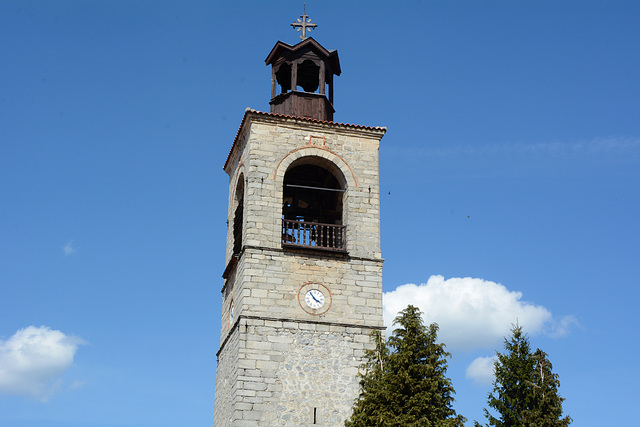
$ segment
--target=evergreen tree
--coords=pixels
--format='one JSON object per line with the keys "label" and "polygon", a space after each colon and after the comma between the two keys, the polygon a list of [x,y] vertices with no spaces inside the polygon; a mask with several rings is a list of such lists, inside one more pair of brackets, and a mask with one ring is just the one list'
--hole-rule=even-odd
{"label": "evergreen tree", "polygon": [[352,418],[344,423],[348,427],[390,426],[441,427],[454,427],[463,426],[466,419],[452,409],[454,389],[449,378],[446,377],[447,363],[446,358],[451,356],[444,349],[444,344],[436,344],[438,325],[434,323],[427,328],[423,323],[420,310],[410,305],[397,316],[393,324],[398,326],[388,340],[393,353],[387,349],[381,336],[375,336],[376,348],[368,353],[360,383],[360,396],[355,402]]}
{"label": "evergreen tree", "polygon": [[389,407],[388,394],[384,377],[386,366],[388,362],[389,352],[382,335],[379,331],[373,331],[371,335],[376,345],[373,350],[367,350],[365,357],[367,361],[361,366],[360,381],[360,395],[354,404],[352,416],[350,420],[345,421],[345,426],[349,427],[372,426],[384,426],[389,425],[385,422],[393,415],[388,411]]}
{"label": "evergreen tree", "polygon": [[[551,373],[551,364],[548,360],[545,353],[538,349],[535,353],[531,352],[530,343],[521,326],[515,325],[511,331],[511,337],[505,339],[505,354],[497,352],[497,359],[494,365],[495,378],[493,384],[493,388],[488,397],[488,406],[496,411],[499,417],[494,417],[486,408],[484,412],[490,426],[503,427],[544,427],[567,426],[572,422],[569,416],[562,418],[562,398],[557,394],[559,383],[556,374]],[[479,423],[475,421],[474,426],[479,427]]]}
{"label": "evergreen tree", "polygon": [[558,392],[559,384],[558,375],[552,372],[552,364],[548,359],[546,353],[539,349],[532,356],[535,363],[532,382],[534,399],[534,407],[528,425],[534,427],[564,427],[569,425],[573,420],[568,416],[562,417],[562,403],[565,399],[559,396]]}

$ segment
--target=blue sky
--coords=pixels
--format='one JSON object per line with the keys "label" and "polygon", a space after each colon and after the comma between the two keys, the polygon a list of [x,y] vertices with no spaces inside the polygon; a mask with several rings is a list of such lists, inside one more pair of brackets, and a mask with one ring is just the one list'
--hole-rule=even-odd
{"label": "blue sky", "polygon": [[[639,325],[637,314],[640,198],[640,3],[632,1],[428,1],[370,2],[306,1],[307,14],[320,26],[310,34],[328,49],[338,49],[343,73],[335,82],[335,121],[388,127],[380,147],[382,244],[386,319],[407,302],[418,301],[427,322],[437,321],[452,357],[449,372],[457,392],[455,409],[471,420],[481,420],[488,390],[486,365],[512,322],[518,321],[528,331],[532,345],[547,352],[560,378],[564,407],[576,426],[633,425],[637,420]],[[6,1],[0,3],[0,309],[0,426],[196,426],[212,424],[226,224],[228,178],[221,169],[246,107],[269,111],[270,71],[263,61],[277,40],[295,44],[299,35],[289,26],[302,12],[302,2],[122,1]]]}

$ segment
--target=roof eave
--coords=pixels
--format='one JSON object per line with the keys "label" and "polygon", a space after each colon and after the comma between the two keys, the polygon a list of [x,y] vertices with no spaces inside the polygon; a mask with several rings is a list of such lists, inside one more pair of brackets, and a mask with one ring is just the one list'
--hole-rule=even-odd
{"label": "roof eave", "polygon": [[228,174],[227,167],[228,165],[233,153],[237,146],[239,138],[247,121],[248,116],[251,114],[257,117],[264,116],[286,118],[313,123],[336,125],[343,127],[370,131],[374,133],[381,133],[381,137],[386,133],[387,129],[386,127],[369,126],[321,120],[317,119],[302,117],[281,114],[264,112],[251,109],[252,108],[247,108],[233,142],[232,146],[224,164],[223,168]]}

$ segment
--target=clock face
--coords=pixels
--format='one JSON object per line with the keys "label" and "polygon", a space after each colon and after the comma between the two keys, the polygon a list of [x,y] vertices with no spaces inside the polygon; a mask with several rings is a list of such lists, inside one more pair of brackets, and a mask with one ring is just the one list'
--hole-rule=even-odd
{"label": "clock face", "polygon": [[301,287],[298,294],[298,298],[300,306],[303,310],[309,314],[316,315],[321,315],[325,313],[330,309],[332,302],[332,297],[330,291],[325,285],[315,282],[306,282]]}
{"label": "clock face", "polygon": [[321,308],[324,304],[325,298],[321,291],[316,289],[312,289],[307,291],[305,295],[305,302],[308,307],[312,309],[317,309]]}

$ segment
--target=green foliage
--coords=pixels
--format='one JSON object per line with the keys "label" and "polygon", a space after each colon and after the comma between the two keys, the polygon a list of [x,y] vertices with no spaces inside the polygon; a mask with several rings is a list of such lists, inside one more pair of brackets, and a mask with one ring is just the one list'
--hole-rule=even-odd
{"label": "green foliage", "polygon": [[370,426],[383,426],[387,425],[384,421],[388,419],[388,408],[389,404],[387,392],[388,388],[384,380],[384,374],[389,355],[389,351],[385,344],[384,339],[380,331],[372,331],[372,339],[376,345],[375,349],[366,351],[366,363],[361,366],[360,381],[360,397],[355,401],[353,414],[350,420],[345,421],[345,426],[349,427]]}
{"label": "green foliage", "polygon": [[[499,417],[494,417],[486,408],[484,412],[490,426],[503,427],[553,427],[568,426],[572,421],[569,416],[562,418],[562,402],[565,400],[558,395],[559,382],[557,374],[551,373],[552,366],[545,353],[538,349],[535,353],[531,352],[529,341],[521,326],[512,327],[510,338],[505,338],[505,354],[497,352],[497,359],[494,365],[495,375],[492,392],[488,394],[488,406],[497,413]],[[474,422],[475,427],[481,426],[478,422]]]}
{"label": "green foliage", "polygon": [[552,372],[552,365],[547,356],[542,350],[538,349],[532,356],[535,362],[535,367],[533,377],[534,399],[535,405],[530,418],[528,425],[535,427],[543,427],[568,426],[573,420],[568,416],[562,417],[562,403],[565,399],[559,396],[558,392],[559,384],[558,375]]}
{"label": "green foliage", "polygon": [[444,344],[436,344],[438,325],[434,323],[427,328],[422,321],[420,310],[413,306],[409,306],[394,319],[394,326],[398,326],[389,339],[390,351],[379,331],[372,335],[377,348],[366,352],[366,362],[362,367],[359,398],[355,401],[352,418],[344,423],[348,427],[395,426],[434,427],[454,427],[463,426],[466,419],[452,409],[454,389],[449,378],[446,377],[447,363],[446,358],[451,356],[444,349]]}

